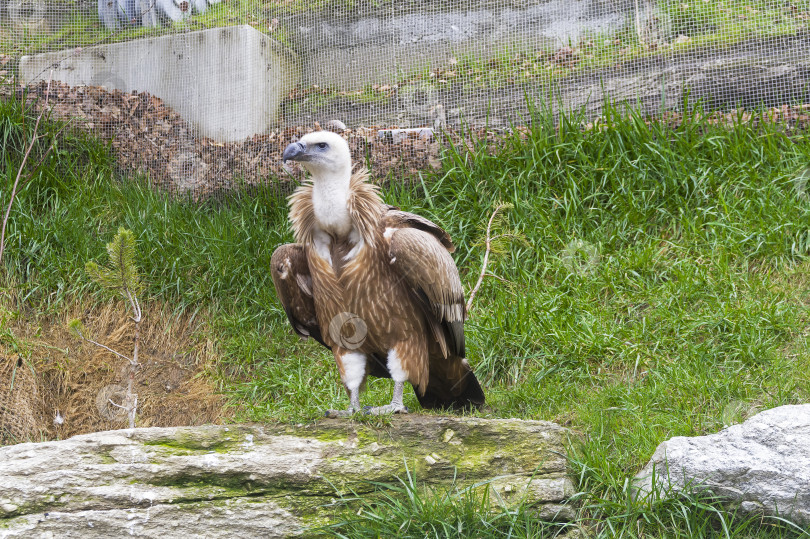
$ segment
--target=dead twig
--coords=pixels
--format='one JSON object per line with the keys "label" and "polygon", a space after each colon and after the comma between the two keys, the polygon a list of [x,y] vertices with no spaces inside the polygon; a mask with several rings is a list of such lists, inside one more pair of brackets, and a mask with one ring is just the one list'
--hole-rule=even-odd
{"label": "dead twig", "polygon": [[499,211],[509,206],[507,203],[499,203],[494,210],[488,222],[486,232],[484,261],[483,259],[482,268],[478,280],[470,294],[466,307],[467,315],[471,311],[474,299],[482,283],[484,278],[487,274],[486,271],[491,251],[492,242],[500,236],[492,237],[491,234],[492,224]]}
{"label": "dead twig", "polygon": [[132,358],[122,354],[113,349],[94,340],[84,335],[78,328],[76,331],[77,336],[83,340],[108,351],[121,358],[126,360],[131,363],[133,362]]}
{"label": "dead twig", "polygon": [[30,144],[29,144],[19,168],[16,178],[11,190],[10,199],[2,223],[2,232],[0,232],[0,265],[2,262],[5,246],[5,235],[8,221],[15,198],[22,174],[29,156],[38,138],[38,128],[42,118],[48,108],[48,104],[50,97],[50,90],[52,75],[52,71],[47,83],[45,103],[41,112],[37,117],[34,128]]}

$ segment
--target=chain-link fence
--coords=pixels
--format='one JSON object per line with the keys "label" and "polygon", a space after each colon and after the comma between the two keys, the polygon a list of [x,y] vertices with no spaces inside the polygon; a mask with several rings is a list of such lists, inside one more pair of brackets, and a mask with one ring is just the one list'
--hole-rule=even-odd
{"label": "chain-link fence", "polygon": [[44,102],[47,81],[52,81],[48,100],[54,115],[82,125],[111,140],[123,169],[147,174],[153,182],[181,192],[207,193],[286,174],[279,162],[280,149],[295,135],[319,126],[345,131],[355,150],[381,172],[395,165],[412,170],[436,165],[436,145],[429,129],[469,126],[498,130],[528,123],[532,107],[581,110],[596,119],[606,100],[630,103],[647,115],[683,107],[685,97],[711,111],[808,103],[810,58],[810,1],[769,0],[190,0],[2,0],[0,72],[6,93],[35,85],[29,96]]}

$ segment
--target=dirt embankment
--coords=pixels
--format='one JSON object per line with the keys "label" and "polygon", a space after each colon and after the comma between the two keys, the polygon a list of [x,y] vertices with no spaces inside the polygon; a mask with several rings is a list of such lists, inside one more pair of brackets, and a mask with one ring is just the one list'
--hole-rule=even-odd
{"label": "dirt embankment", "polygon": [[[9,333],[0,342],[0,444],[47,439],[62,439],[78,434],[126,427],[126,417],[110,404],[127,384],[128,363],[110,352],[78,339],[67,328],[71,318],[81,318],[89,336],[101,343],[126,355],[132,354],[133,324],[117,304],[90,309],[74,308],[71,312],[37,320],[22,318],[6,322]],[[220,422],[231,414],[224,407],[224,398],[217,394],[215,383],[204,376],[205,369],[214,358],[214,343],[199,338],[195,322],[186,316],[175,318],[168,309],[152,308],[145,315],[141,327],[139,361],[141,365],[135,379],[138,398],[138,426],[166,426],[197,425]]]}

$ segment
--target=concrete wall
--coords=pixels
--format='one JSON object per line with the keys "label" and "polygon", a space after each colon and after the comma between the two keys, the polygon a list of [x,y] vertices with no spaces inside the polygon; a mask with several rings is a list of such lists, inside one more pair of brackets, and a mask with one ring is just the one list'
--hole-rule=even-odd
{"label": "concrete wall", "polygon": [[22,57],[18,71],[24,84],[47,79],[53,68],[53,79],[72,85],[95,85],[127,91],[148,92],[162,99],[194,126],[196,134],[224,142],[242,140],[255,134],[266,133],[279,122],[279,105],[299,79],[300,63],[296,55],[252,27],[244,25],[134,40],[129,42],[97,46],[75,51],[62,51]]}

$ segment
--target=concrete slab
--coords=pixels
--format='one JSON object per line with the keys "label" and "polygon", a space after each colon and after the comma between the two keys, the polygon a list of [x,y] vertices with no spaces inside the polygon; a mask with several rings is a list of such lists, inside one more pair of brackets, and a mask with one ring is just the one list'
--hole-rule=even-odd
{"label": "concrete slab", "polygon": [[47,79],[53,69],[53,79],[72,85],[92,85],[127,91],[147,92],[160,98],[193,126],[196,134],[222,142],[232,142],[268,132],[280,122],[280,103],[298,82],[301,69],[298,56],[262,33],[247,25],[243,25],[184,33],[23,57],[19,65],[19,74],[25,84]]}
{"label": "concrete slab", "polygon": [[395,143],[399,143],[407,139],[412,134],[416,134],[417,138],[428,140],[433,138],[434,134],[434,129],[427,127],[420,128],[388,129],[378,130],[377,135],[378,138],[383,140],[388,139]]}

